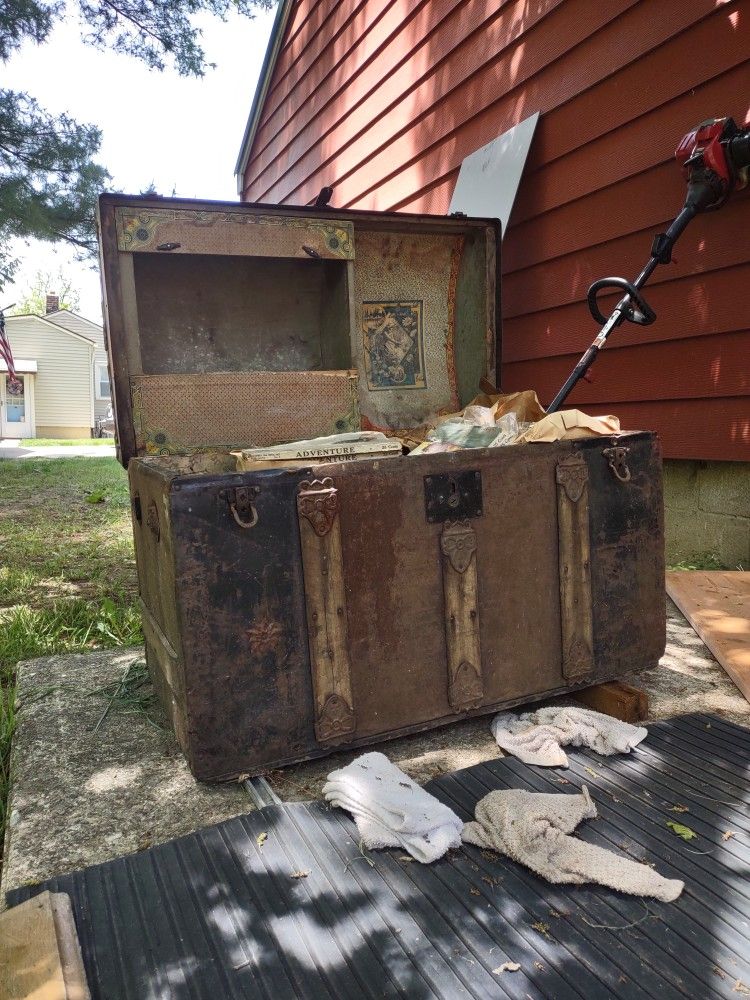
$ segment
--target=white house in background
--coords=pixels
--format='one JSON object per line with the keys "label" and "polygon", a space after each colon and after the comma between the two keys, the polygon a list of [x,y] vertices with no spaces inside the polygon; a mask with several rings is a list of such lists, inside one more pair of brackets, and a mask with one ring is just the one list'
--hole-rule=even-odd
{"label": "white house in background", "polygon": [[58,325],[73,333],[77,333],[94,341],[95,348],[94,355],[94,419],[106,416],[111,403],[111,395],[108,370],[108,359],[105,343],[103,327],[71,311],[64,309],[59,309],[45,314],[45,319]]}
{"label": "white house in background", "polygon": [[111,398],[103,331],[101,326],[67,310],[59,309],[53,296],[48,296],[48,313],[43,317],[34,315],[6,316],[6,329],[21,387],[11,385],[5,364],[0,361],[0,438],[85,438],[91,436],[97,417],[106,415]]}

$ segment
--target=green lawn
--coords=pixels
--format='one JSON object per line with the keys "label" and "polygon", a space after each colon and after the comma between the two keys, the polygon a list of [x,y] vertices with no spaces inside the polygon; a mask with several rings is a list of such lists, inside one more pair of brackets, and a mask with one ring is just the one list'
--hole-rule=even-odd
{"label": "green lawn", "polygon": [[25,447],[91,446],[107,445],[114,446],[114,438],[110,437],[108,438],[63,439],[45,439],[33,438],[20,440],[20,446]]}
{"label": "green lawn", "polygon": [[14,688],[16,663],[43,655],[141,643],[140,617],[136,604],[137,588],[126,474],[114,458],[74,458],[0,460],[0,851],[9,785],[9,748],[15,721]]}

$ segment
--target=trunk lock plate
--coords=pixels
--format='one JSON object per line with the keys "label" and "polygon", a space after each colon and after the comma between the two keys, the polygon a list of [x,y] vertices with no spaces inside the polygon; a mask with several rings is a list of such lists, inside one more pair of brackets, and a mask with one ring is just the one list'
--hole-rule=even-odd
{"label": "trunk lock plate", "polygon": [[482,501],[482,484],[480,471],[472,471],[426,476],[424,482],[426,520],[430,523],[440,523],[481,516],[483,512]]}

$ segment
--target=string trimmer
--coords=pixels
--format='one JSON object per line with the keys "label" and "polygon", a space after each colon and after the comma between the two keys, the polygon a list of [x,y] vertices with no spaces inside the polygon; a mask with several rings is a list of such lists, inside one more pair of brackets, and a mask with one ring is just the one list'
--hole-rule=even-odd
{"label": "string trimmer", "polygon": [[[546,411],[553,412],[559,409],[573,388],[589,369],[612,331],[626,321],[648,326],[656,320],[656,314],[643,297],[640,290],[658,265],[670,263],[673,245],[696,214],[720,208],[736,188],[742,188],[747,184],[750,165],[750,126],[740,130],[732,118],[708,119],[686,134],[677,147],[675,157],[682,167],[688,186],[685,205],[665,233],[658,234],[653,241],[650,260],[632,283],[621,277],[608,277],[597,280],[589,287],[587,298],[589,309],[595,320],[602,325],[599,333],[583,355]],[[625,292],[608,318],[602,314],[598,304],[598,295],[605,290],[619,289]]]}

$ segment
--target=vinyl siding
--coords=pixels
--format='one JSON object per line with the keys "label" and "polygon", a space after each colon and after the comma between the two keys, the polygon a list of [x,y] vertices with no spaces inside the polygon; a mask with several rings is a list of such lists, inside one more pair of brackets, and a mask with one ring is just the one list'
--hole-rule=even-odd
{"label": "vinyl siding", "polygon": [[46,315],[46,319],[68,330],[79,334],[93,341],[95,345],[94,366],[92,375],[94,388],[94,399],[95,417],[101,417],[106,416],[112,399],[98,399],[96,395],[97,391],[97,375],[100,364],[108,368],[108,358],[105,343],[103,327],[71,311],[63,309]]}
{"label": "vinyl siding", "polygon": [[[307,205],[324,185],[333,184],[335,207],[446,213],[462,158],[539,109],[541,117],[503,247],[502,386],[508,391],[532,386],[548,402],[597,331],[584,302],[591,281],[613,273],[633,279],[647,259],[652,238],[681,208],[685,185],[672,157],[677,142],[690,127],[711,114],[733,114],[741,124],[750,113],[746,97],[750,71],[750,0],[686,0],[679,4],[642,0],[541,0],[533,5],[520,0],[295,0],[252,144],[242,185],[244,200]],[[695,220],[678,243],[673,264],[658,269],[645,293],[659,316],[653,327],[621,327],[598,360],[589,383],[581,383],[568,400],[590,411],[618,413],[624,425],[657,429],[667,457],[750,460],[750,320],[746,299],[750,268],[750,191],[743,191],[722,210]]]}
{"label": "vinyl siding", "polygon": [[37,361],[38,370],[34,378],[35,423],[38,428],[69,427],[91,428],[92,371],[91,364],[93,345],[37,317],[7,317],[6,326],[9,340],[14,356]]}

